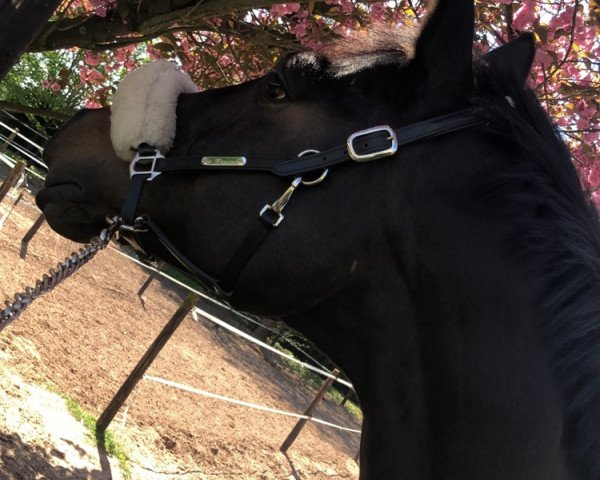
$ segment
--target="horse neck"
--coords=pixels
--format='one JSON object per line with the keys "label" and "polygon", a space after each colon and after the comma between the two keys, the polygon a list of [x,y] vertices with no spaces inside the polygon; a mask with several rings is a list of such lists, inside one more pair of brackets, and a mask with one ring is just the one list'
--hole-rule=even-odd
{"label": "horse neck", "polygon": [[[415,216],[387,224],[371,249],[377,253],[363,261],[355,280],[306,314],[288,321],[315,341],[344,371],[356,387],[364,416],[361,456],[361,479],[402,478],[408,480],[438,478],[567,479],[565,457],[562,444],[563,403],[551,374],[549,359],[537,327],[541,317],[537,302],[536,279],[530,278],[509,254],[498,233],[503,227],[474,211],[459,211],[436,199],[423,199]],[[528,428],[527,435],[522,435],[524,423]]]}

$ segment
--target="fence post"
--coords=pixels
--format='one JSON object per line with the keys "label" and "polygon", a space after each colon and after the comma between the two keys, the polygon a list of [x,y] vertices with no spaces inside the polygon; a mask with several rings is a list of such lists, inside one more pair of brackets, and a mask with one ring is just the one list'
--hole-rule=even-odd
{"label": "fence post", "polygon": [[355,393],[353,388],[348,387],[341,402],[340,403],[341,406],[345,406],[345,405],[352,395]]}
{"label": "fence post", "polygon": [[25,163],[22,161],[18,161],[9,173],[6,179],[0,187],[0,203],[3,200],[10,190],[18,181],[25,168]]}
{"label": "fence post", "polygon": [[[316,407],[320,402],[327,391],[338,377],[340,372],[337,368],[332,371],[333,378],[328,377],[319,391],[311,403],[303,414],[308,417],[312,417],[312,414]],[[286,453],[296,439],[308,420],[308,418],[302,418],[297,423],[283,443],[280,448],[280,452]]]}
{"label": "fence post", "polygon": [[13,211],[19,203],[23,197],[23,192],[21,191],[17,197],[3,217],[0,220],[0,231],[2,230],[6,222],[10,216]]}
{"label": "fence post", "polygon": [[141,301],[143,306],[145,307],[145,299],[144,294],[147,289],[150,285],[158,276],[160,272],[164,266],[164,262],[159,262],[157,265],[156,270],[152,270],[148,277],[143,284],[137,293],[137,294]]}
{"label": "fence post", "polygon": [[32,238],[37,233],[41,226],[45,222],[45,218],[42,212],[35,221],[32,226],[22,239],[21,241],[20,258],[25,260],[27,253],[28,245]]}
{"label": "fence post", "polygon": [[173,316],[165,326],[132,371],[98,419],[96,429],[97,434],[102,436],[118,411],[127,399],[139,381],[189,312],[193,309],[199,299],[198,295],[194,293],[189,293],[184,300]]}
{"label": "fence post", "polygon": [[19,129],[15,128],[14,130],[11,130],[11,132],[3,144],[0,145],[0,153],[5,153],[10,145],[19,133]]}

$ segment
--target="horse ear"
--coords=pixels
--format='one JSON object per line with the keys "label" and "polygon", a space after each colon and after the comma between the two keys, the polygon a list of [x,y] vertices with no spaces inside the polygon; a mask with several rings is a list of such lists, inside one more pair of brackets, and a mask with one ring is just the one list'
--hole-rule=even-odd
{"label": "horse ear", "polygon": [[493,65],[506,77],[512,80],[520,86],[524,86],[528,78],[535,55],[535,45],[533,33],[525,33],[516,39],[488,53],[486,57],[489,63]]}
{"label": "horse ear", "polygon": [[445,93],[458,90],[470,89],[473,84],[473,56],[472,52],[474,32],[474,7],[473,0],[438,0],[437,5],[428,20],[418,39],[415,47],[414,62],[423,70],[426,85],[429,91],[440,89]]}

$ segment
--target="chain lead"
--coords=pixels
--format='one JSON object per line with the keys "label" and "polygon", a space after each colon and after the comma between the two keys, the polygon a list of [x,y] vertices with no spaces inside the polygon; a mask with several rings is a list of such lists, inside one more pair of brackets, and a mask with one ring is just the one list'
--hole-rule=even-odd
{"label": "chain lead", "polygon": [[104,249],[118,230],[122,222],[120,219],[113,219],[111,225],[100,232],[99,236],[93,237],[88,245],[73,253],[61,263],[37,280],[34,287],[26,287],[24,292],[15,294],[13,302],[5,301],[6,307],[0,311],[0,331],[1,331],[19,317],[22,312],[37,298],[50,291],[64,280],[69,277],[95,256],[97,252]]}

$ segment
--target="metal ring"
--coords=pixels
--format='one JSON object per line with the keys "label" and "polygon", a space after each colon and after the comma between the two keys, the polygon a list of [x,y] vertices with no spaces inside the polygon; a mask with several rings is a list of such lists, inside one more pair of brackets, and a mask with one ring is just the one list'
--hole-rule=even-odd
{"label": "metal ring", "polygon": [[[302,185],[307,186],[312,186],[316,185],[320,183],[327,177],[328,173],[328,169],[324,169],[324,170],[321,175],[317,178],[313,180],[307,180],[309,181],[302,180]],[[298,158],[309,154],[313,154],[320,153],[318,150],[312,149],[308,149],[298,154]]]}

